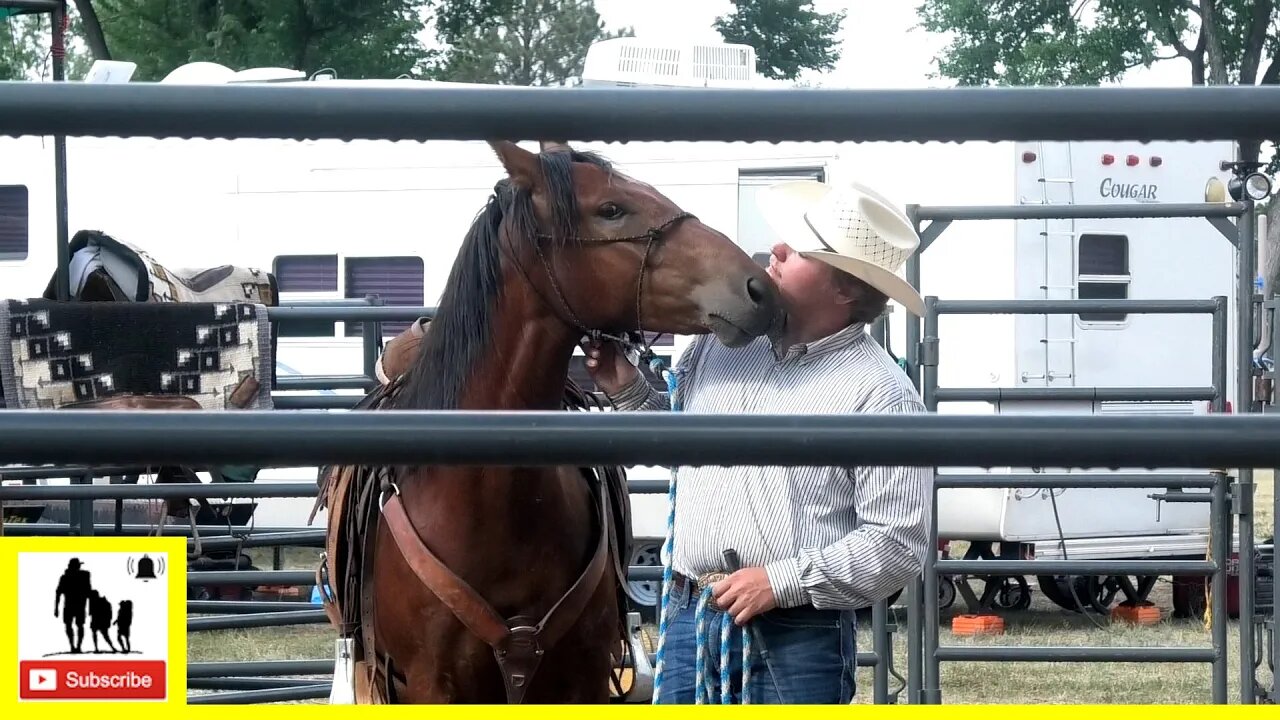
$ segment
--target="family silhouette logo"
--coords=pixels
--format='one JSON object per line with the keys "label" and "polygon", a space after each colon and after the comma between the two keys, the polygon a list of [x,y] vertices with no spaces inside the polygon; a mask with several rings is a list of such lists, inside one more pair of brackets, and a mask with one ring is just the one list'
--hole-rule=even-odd
{"label": "family silhouette logo", "polygon": [[19,700],[162,701],[168,698],[167,669],[169,661],[169,591],[164,554],[99,551],[75,552],[47,551],[23,551],[17,552]]}

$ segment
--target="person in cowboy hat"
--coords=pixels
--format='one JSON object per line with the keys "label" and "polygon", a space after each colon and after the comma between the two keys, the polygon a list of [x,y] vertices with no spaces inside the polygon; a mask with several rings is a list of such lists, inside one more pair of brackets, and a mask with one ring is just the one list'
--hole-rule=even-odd
{"label": "person in cowboy hat", "polygon": [[[855,612],[903,588],[920,572],[926,554],[933,468],[922,467],[679,467],[671,557],[673,580],[666,601],[667,634],[662,638],[660,703],[694,703],[698,620],[705,619],[704,674],[712,698],[719,698],[720,660],[730,663],[733,700],[739,703],[741,650],[736,639],[727,658],[720,657],[720,612],[727,612],[738,626],[754,625],[768,650],[767,663],[753,651],[750,703],[849,703],[854,696]],[[761,212],[782,241],[772,248],[768,271],[785,300],[787,315],[778,332],[739,348],[726,347],[699,335],[674,366],[680,411],[698,413],[837,414],[925,412],[916,388],[895,361],[866,331],[892,300],[919,316],[924,314],[921,296],[896,274],[920,241],[907,217],[878,193],[862,185],[832,186],[810,180],[774,185],[760,193]],[[620,410],[669,410],[668,397],[655,391],[615,345],[588,345],[586,367],[600,388]],[[731,548],[738,553],[742,569],[729,573],[722,552]]]}

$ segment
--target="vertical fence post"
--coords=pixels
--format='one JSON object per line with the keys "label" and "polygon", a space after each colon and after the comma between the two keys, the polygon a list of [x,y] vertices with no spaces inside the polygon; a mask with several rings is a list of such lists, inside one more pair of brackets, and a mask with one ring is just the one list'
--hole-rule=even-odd
{"label": "vertical fence post", "polygon": [[[936,567],[938,539],[938,489],[935,483],[930,495],[929,530],[923,574],[923,608],[925,632],[923,633],[922,656],[924,675],[921,697],[921,704],[941,704],[940,677],[940,666],[937,656],[940,630],[938,576]],[[918,352],[923,401],[928,412],[937,412],[936,392],[938,383],[937,373],[938,355],[938,328],[937,297],[930,296],[925,298],[925,311],[923,335]]]}
{"label": "vertical fence post", "polygon": [[880,599],[872,605],[872,618],[873,650],[876,657],[876,664],[873,670],[873,704],[882,705],[888,703],[888,692],[889,670],[892,660],[892,654],[889,648],[890,640],[887,618],[888,614],[888,599]]}
{"label": "vertical fence post", "polygon": [[1222,469],[1213,472],[1215,480],[1212,492],[1210,534],[1212,545],[1212,561],[1215,566],[1212,576],[1211,633],[1214,656],[1212,663],[1212,676],[1211,691],[1213,704],[1227,704],[1228,662],[1227,619],[1226,591],[1227,587],[1227,562],[1231,540],[1231,524],[1228,503],[1228,487],[1229,477]]}
{"label": "vertical fence post", "polygon": [[[84,536],[90,536],[94,534],[94,522],[93,507],[94,499],[73,499],[69,501],[68,509],[69,515],[69,523],[73,530],[73,534]],[[92,484],[93,480],[92,470],[76,475],[72,479],[73,484],[80,485]]]}
{"label": "vertical fence post", "polygon": [[907,699],[907,704],[921,704],[923,626],[922,628],[924,571],[919,575],[913,578],[907,588],[906,594],[907,602]]}
{"label": "vertical fence post", "polygon": [[[1255,486],[1253,476],[1255,469],[1240,467],[1238,482],[1231,486],[1230,507],[1223,509],[1227,518],[1226,540],[1231,541],[1232,516],[1239,516],[1238,576],[1239,610],[1241,704],[1255,704],[1252,659],[1254,637],[1252,621],[1254,602],[1253,594],[1254,576],[1252,502]],[[1259,339],[1254,337],[1255,303],[1254,279],[1256,275],[1257,248],[1255,226],[1254,201],[1246,194],[1242,199],[1244,209],[1238,221],[1238,251],[1240,255],[1240,275],[1237,279],[1242,298],[1239,304],[1241,315],[1239,319],[1239,374],[1237,378],[1237,412],[1250,413],[1254,411],[1253,353]],[[1227,545],[1228,557],[1232,548]]]}

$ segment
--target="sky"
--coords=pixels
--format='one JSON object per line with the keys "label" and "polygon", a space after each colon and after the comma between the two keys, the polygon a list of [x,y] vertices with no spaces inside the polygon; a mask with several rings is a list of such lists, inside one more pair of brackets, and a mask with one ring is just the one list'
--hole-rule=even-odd
{"label": "sky", "polygon": [[[836,68],[821,77],[821,86],[852,88],[912,88],[948,86],[948,80],[931,80],[928,75],[935,69],[931,60],[946,46],[947,38],[915,27],[920,22],[915,9],[921,0],[815,0],[814,5],[819,12],[847,9],[841,33],[842,56]],[[596,7],[608,30],[632,25],[638,37],[665,41],[724,42],[712,26],[715,18],[730,11],[733,4],[727,0],[595,0]],[[1184,60],[1158,62],[1151,70],[1137,69],[1124,79],[1124,84],[1130,86],[1177,86],[1189,84],[1189,67]]]}

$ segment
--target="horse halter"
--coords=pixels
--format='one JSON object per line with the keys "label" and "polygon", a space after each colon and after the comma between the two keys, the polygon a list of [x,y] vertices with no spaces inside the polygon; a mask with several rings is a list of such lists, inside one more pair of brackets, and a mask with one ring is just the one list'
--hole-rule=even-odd
{"label": "horse halter", "polygon": [[643,284],[651,251],[655,243],[659,242],[674,225],[685,219],[697,219],[692,213],[682,211],[664,222],[651,228],[642,234],[618,237],[592,237],[570,236],[561,240],[583,244],[594,243],[641,242],[646,243],[638,274],[636,290],[636,330],[627,332],[628,337],[622,337],[587,327],[573,311],[562,291],[553,268],[543,251],[540,240],[554,240],[555,236],[543,233],[535,235],[534,248],[545,269],[553,291],[569,318],[560,318],[597,342],[601,339],[609,339],[619,343],[630,352],[634,351],[636,346],[644,346],[639,353],[639,360],[647,360],[652,358],[651,342],[644,338],[642,319]]}

